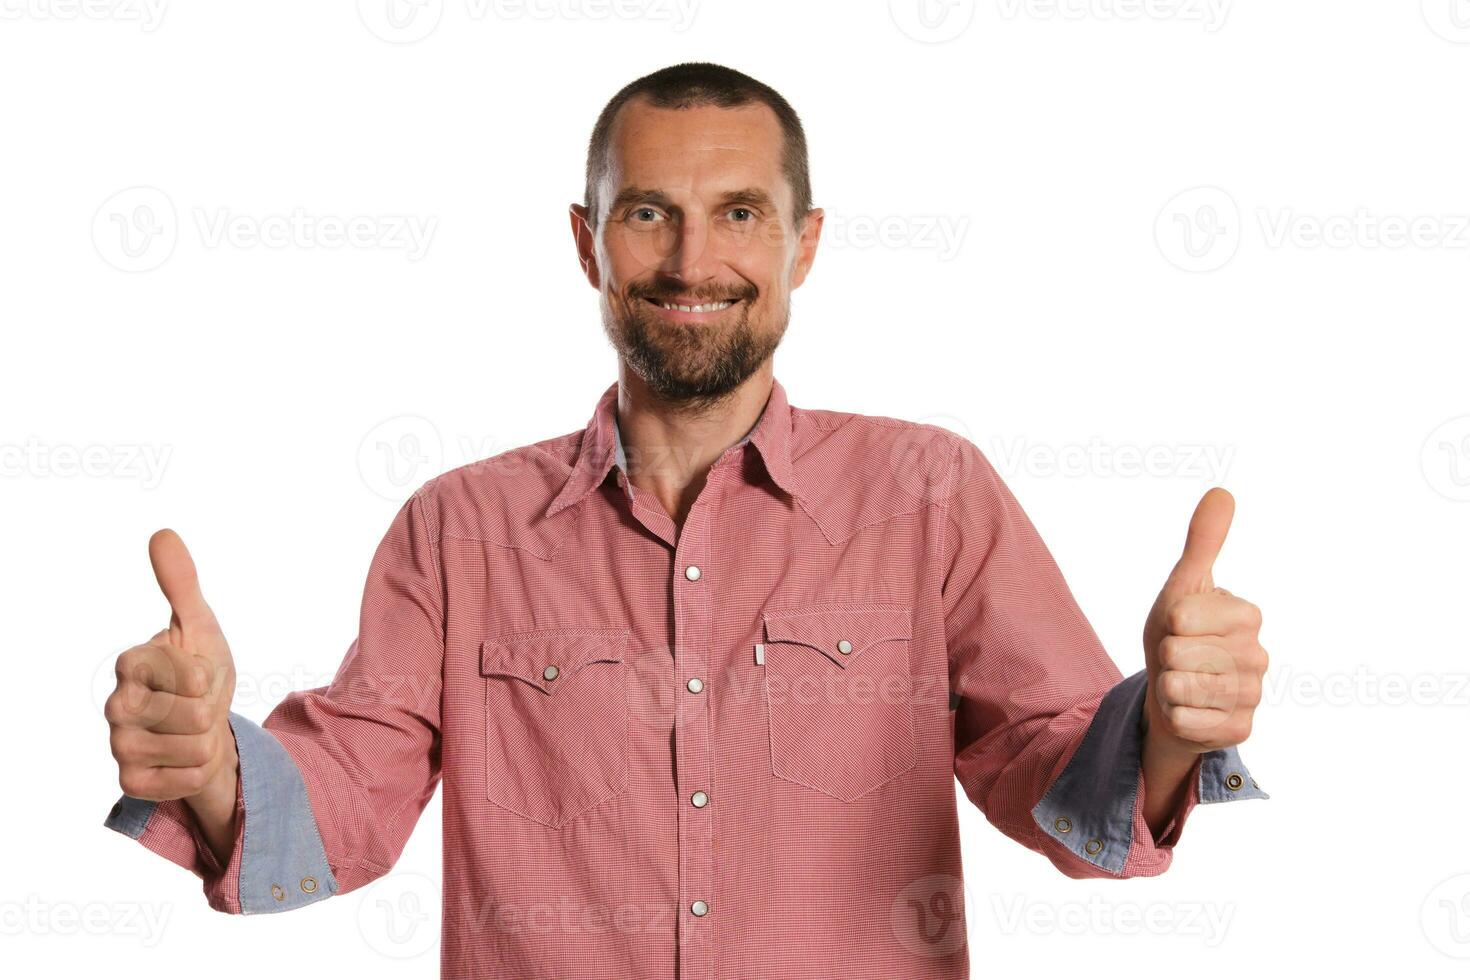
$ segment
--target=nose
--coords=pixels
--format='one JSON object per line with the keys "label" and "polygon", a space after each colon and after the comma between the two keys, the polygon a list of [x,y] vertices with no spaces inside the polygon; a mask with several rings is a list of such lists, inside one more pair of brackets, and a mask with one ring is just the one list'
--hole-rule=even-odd
{"label": "nose", "polygon": [[707,273],[712,264],[709,253],[710,239],[708,222],[703,214],[694,209],[686,209],[680,219],[672,224],[671,238],[666,253],[658,265],[658,271],[688,283],[697,283],[707,278]]}

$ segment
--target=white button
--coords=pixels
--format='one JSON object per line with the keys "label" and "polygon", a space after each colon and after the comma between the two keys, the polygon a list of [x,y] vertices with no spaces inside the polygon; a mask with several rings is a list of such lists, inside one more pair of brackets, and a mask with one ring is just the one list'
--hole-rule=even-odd
{"label": "white button", "polygon": [[690,565],[686,567],[686,578],[691,581],[696,580],[700,577],[701,572],[698,566],[694,565]]}
{"label": "white button", "polygon": [[708,795],[703,791],[697,791],[692,795],[691,802],[697,808],[701,808],[707,805],[708,801]]}
{"label": "white button", "polygon": [[849,640],[843,639],[838,642],[837,647],[838,651],[843,654],[850,654],[853,648],[851,643]]}
{"label": "white button", "polygon": [[704,687],[703,681],[696,677],[690,679],[687,684],[688,690],[692,693],[700,693]]}
{"label": "white button", "polygon": [[696,916],[701,917],[707,914],[709,907],[705,901],[701,900],[697,900],[692,904],[691,909],[692,913]]}
{"label": "white button", "polygon": [[543,672],[543,678],[549,681],[553,680],[558,676],[559,672],[557,667],[553,665],[548,665]]}

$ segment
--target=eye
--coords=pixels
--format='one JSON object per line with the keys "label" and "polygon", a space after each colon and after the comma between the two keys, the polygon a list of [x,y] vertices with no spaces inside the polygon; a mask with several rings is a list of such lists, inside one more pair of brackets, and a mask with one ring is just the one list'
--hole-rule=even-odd
{"label": "eye", "polygon": [[641,223],[650,224],[662,220],[663,216],[659,210],[651,206],[641,206],[631,209],[628,213],[628,218],[635,223]]}
{"label": "eye", "polygon": [[750,208],[742,207],[735,207],[726,212],[727,215],[744,215],[745,217],[735,219],[736,223],[745,223],[755,220],[755,214]]}

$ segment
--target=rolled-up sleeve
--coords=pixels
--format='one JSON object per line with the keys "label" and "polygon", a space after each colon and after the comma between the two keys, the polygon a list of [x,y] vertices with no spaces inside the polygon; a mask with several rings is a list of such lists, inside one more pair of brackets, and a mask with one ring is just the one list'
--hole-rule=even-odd
{"label": "rolled-up sleeve", "polygon": [[955,705],[955,773],[970,800],[1004,834],[1047,857],[1062,873],[1075,878],[1152,876],[1166,871],[1186,819],[1196,803],[1266,797],[1232,748],[1202,754],[1189,774],[1187,790],[1157,840],[1145,822],[1141,719],[1148,679],[1142,670],[1125,678],[1107,654],[1030,519],[977,446],[956,435],[947,488],[942,591],[951,684]]}
{"label": "rolled-up sleeve", "polygon": [[358,634],[329,685],[289,694],[259,725],[232,711],[229,716],[240,765],[236,804],[236,835],[229,860],[221,867],[189,809],[181,800],[153,802],[122,795],[103,823],[200,877],[209,907],[236,915],[293,910],[364,885],[390,871],[440,780],[439,708],[444,644],[443,590],[435,521],[425,485],[401,507],[374,554],[363,593]]}

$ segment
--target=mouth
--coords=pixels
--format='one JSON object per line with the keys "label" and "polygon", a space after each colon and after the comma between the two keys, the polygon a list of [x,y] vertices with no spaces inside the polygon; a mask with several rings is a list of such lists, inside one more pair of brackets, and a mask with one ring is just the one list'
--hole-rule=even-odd
{"label": "mouth", "polygon": [[700,303],[682,302],[677,298],[670,300],[663,300],[644,298],[645,302],[656,309],[666,318],[676,322],[690,323],[704,322],[715,318],[724,312],[742,302],[741,298],[707,301]]}

